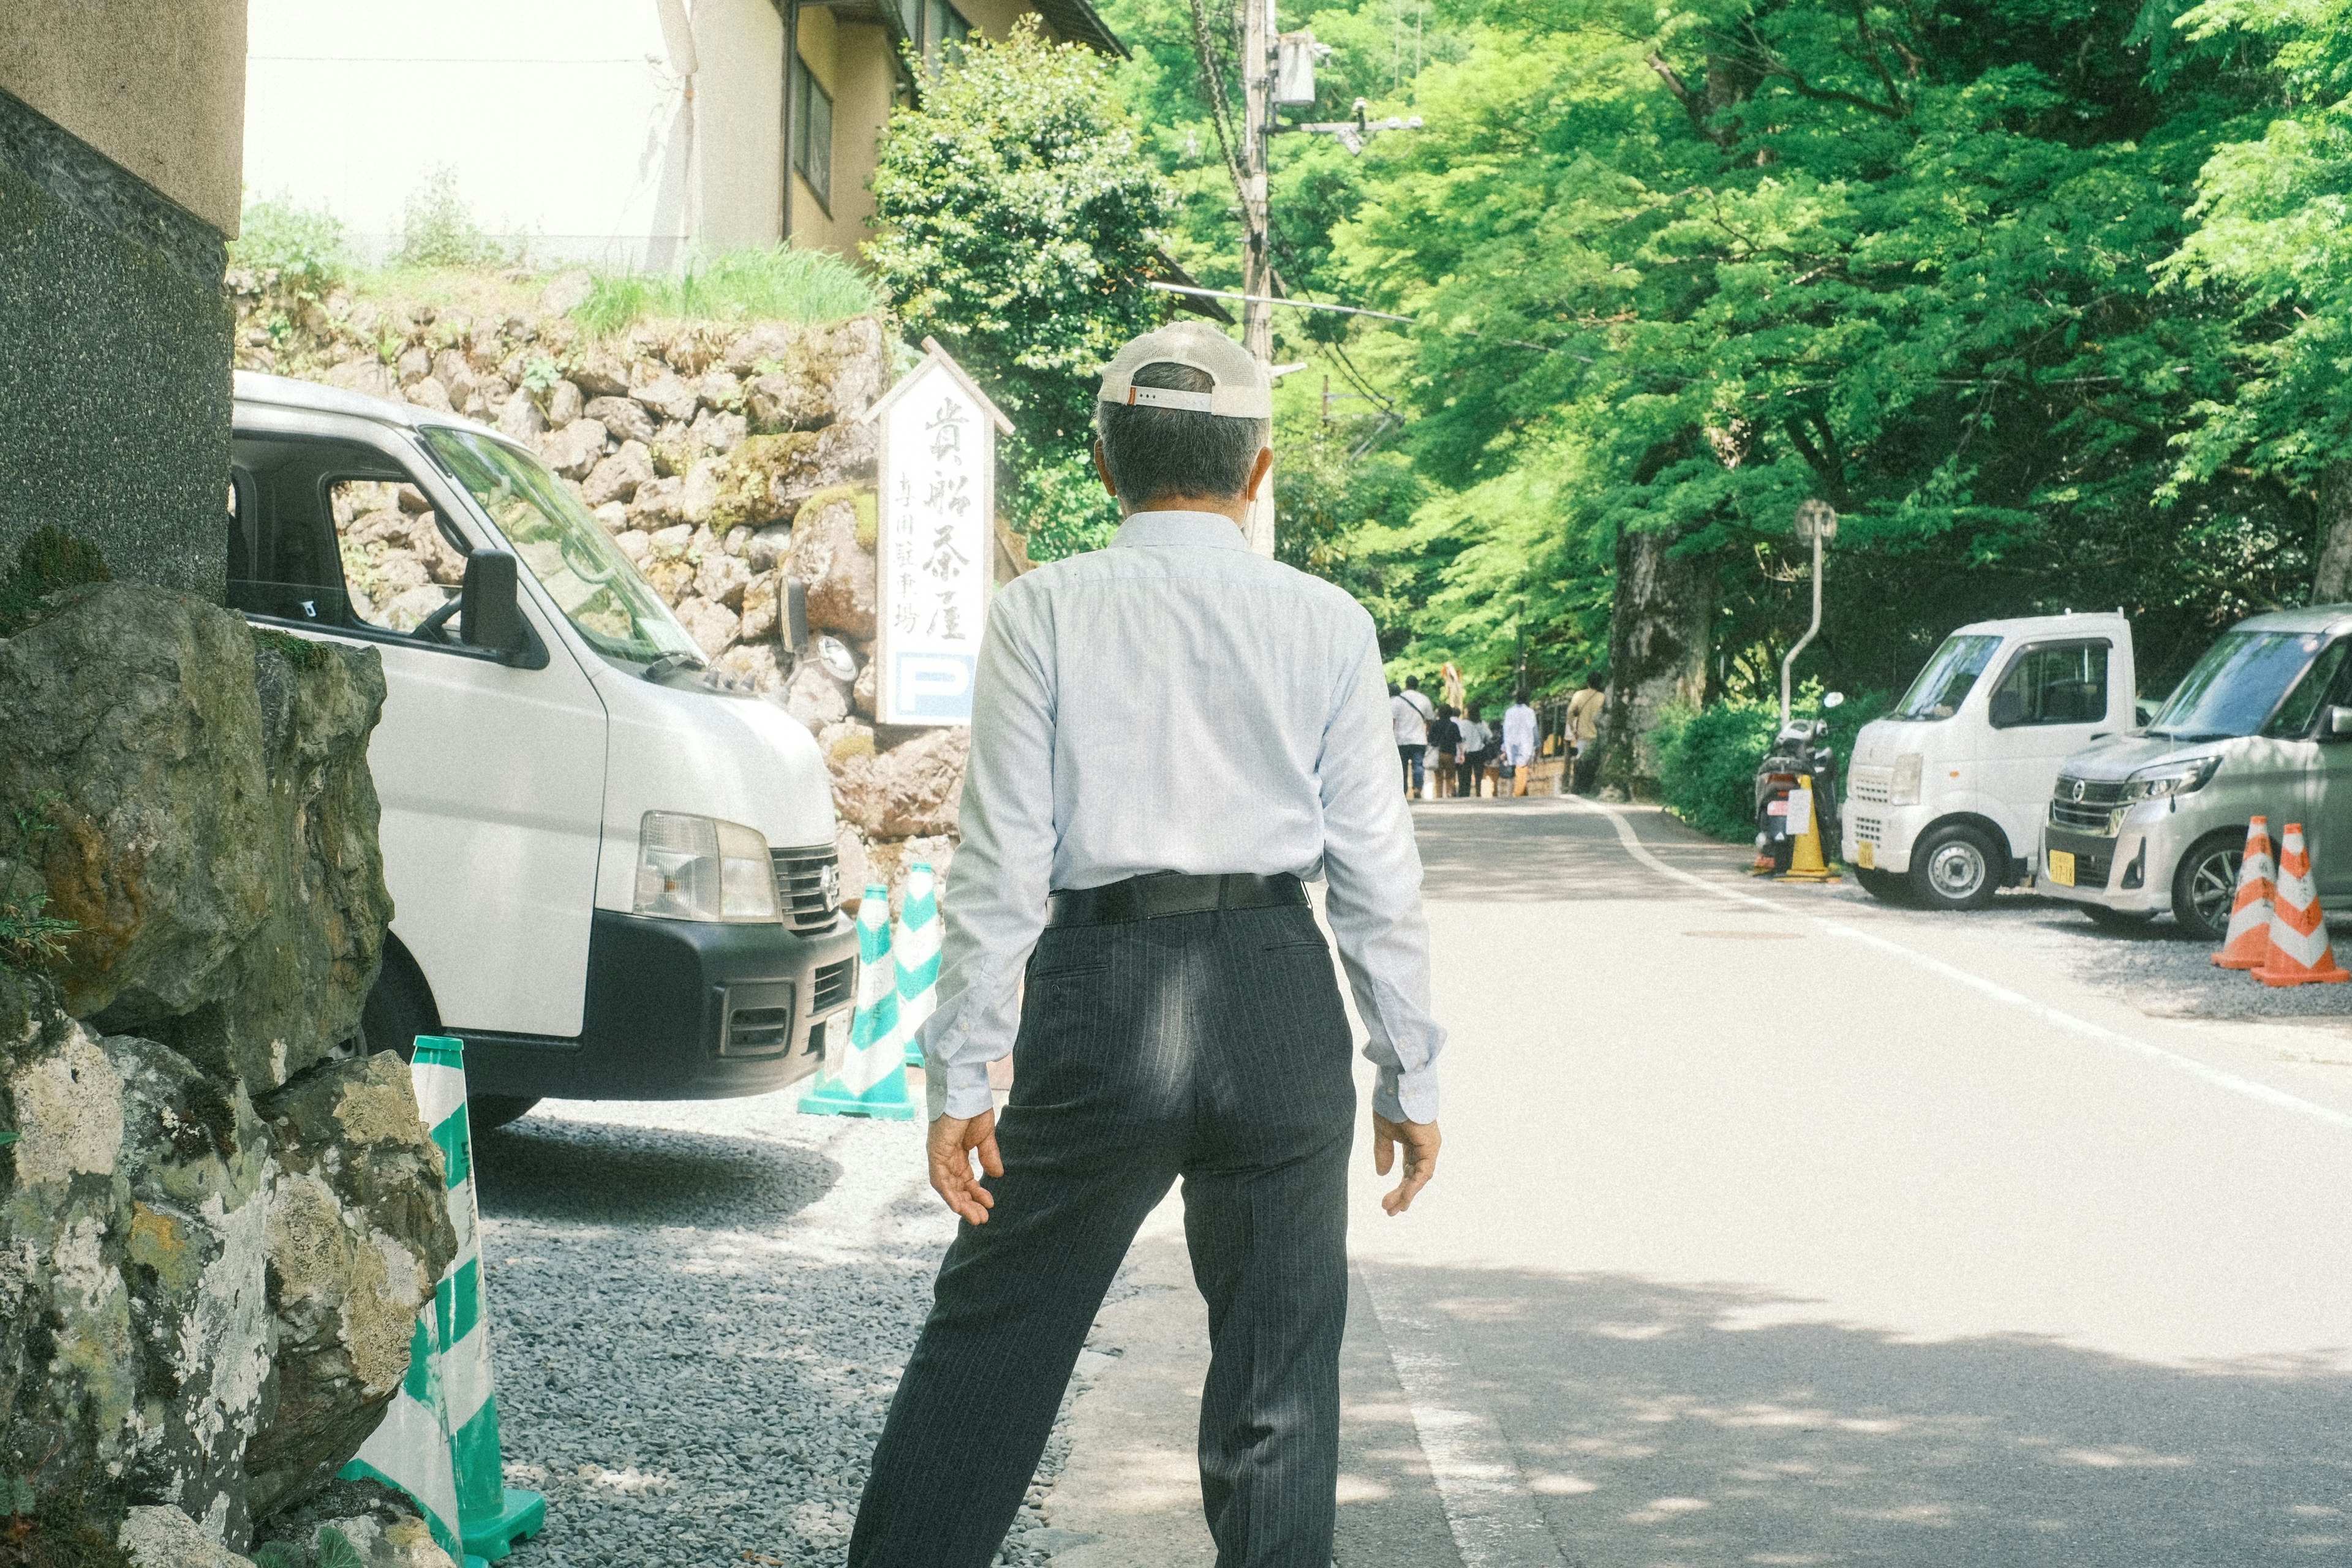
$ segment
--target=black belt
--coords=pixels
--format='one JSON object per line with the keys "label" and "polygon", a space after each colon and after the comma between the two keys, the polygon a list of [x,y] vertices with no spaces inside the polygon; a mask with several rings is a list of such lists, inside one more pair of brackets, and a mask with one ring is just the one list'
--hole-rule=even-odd
{"label": "black belt", "polygon": [[1300,879],[1291,874],[1265,875],[1248,874],[1193,875],[1163,871],[1093,888],[1054,891],[1050,896],[1047,926],[1093,925],[1163,918],[1218,910],[1308,905],[1309,900]]}

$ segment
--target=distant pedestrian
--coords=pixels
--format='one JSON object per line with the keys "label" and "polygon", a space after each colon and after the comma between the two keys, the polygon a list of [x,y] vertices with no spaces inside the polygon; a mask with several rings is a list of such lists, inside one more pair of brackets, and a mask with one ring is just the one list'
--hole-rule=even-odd
{"label": "distant pedestrian", "polygon": [[1461,739],[1457,753],[1457,785],[1460,795],[1475,798],[1479,795],[1479,778],[1492,740],[1487,727],[1480,721],[1481,706],[1471,702],[1465,719],[1459,721]]}
{"label": "distant pedestrian", "polygon": [[1451,793],[1461,739],[1460,726],[1450,705],[1440,703],[1436,710],[1437,718],[1428,728],[1428,745],[1429,773],[1434,795],[1443,797]]}
{"label": "distant pedestrian", "polygon": [[1538,717],[1529,703],[1528,689],[1522,686],[1515,693],[1513,704],[1507,710],[1502,725],[1502,761],[1504,776],[1513,795],[1524,796],[1528,792],[1529,768],[1535,757],[1538,742]]}
{"label": "distant pedestrian", "polygon": [[[1129,342],[1103,373],[1095,458],[1125,520],[1108,548],[1045,565],[997,591],[980,658],[937,1010],[922,1027],[930,1184],[961,1221],[875,1453],[847,1554],[852,1568],[988,1568],[1024,1500],[1085,1339],[1139,1226],[1180,1179],[1194,1274],[1207,1300],[1210,1356],[1196,1445],[1204,1510],[1219,1563],[1257,1568],[1329,1568],[1338,1489],[1340,1345],[1348,1311],[1348,1167],[1357,1115],[1347,1014],[1303,877],[1328,875],[1325,911],[1371,1043],[1373,1164],[1384,1174],[1404,1146],[1404,1176],[1382,1205],[1402,1214],[1433,1174],[1439,1147],[1430,966],[1412,824],[1391,780],[1380,647],[1371,617],[1339,588],[1250,552],[1241,523],[1270,469],[1271,391],[1265,370],[1237,342],[1184,321]],[[1237,711],[1232,649],[1249,648],[1266,672]],[[1010,1051],[1016,1069],[1000,1129],[988,1068]]]}
{"label": "distant pedestrian", "polygon": [[1585,686],[1570,698],[1566,713],[1568,736],[1574,749],[1571,780],[1572,792],[1578,795],[1591,795],[1601,762],[1601,751],[1598,742],[1599,721],[1604,707],[1605,693],[1602,677],[1597,670],[1588,675]]}
{"label": "distant pedestrian", "polygon": [[1419,690],[1417,677],[1407,677],[1400,692],[1391,687],[1391,710],[1407,797],[1423,794],[1429,725],[1434,719],[1435,711],[1428,698]]}

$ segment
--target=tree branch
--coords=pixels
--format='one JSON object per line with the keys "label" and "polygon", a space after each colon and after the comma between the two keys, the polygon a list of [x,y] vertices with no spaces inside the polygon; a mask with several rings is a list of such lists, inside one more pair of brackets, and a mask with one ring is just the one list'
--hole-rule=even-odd
{"label": "tree branch", "polygon": [[1729,132],[1708,127],[1704,106],[1681,79],[1670,63],[1655,51],[1651,51],[1645,62],[1661,79],[1670,92],[1676,98],[1698,135],[1712,143],[1727,148],[1732,141]]}

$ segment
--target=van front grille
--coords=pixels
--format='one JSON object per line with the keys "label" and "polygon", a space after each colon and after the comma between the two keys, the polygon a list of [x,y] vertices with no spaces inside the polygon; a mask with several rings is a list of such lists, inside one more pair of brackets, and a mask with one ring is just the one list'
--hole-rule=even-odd
{"label": "van front grille", "polygon": [[834,922],[838,907],[840,891],[837,851],[830,845],[771,849],[780,906],[787,923],[796,931],[824,930]]}
{"label": "van front grille", "polygon": [[1883,843],[1885,828],[1883,818],[1874,815],[1857,812],[1853,815],[1857,842],[1867,842],[1875,845]]}
{"label": "van front grille", "polygon": [[1878,803],[1888,803],[1891,794],[1891,770],[1884,767],[1868,767],[1857,766],[1851,771],[1848,781],[1848,800]]}
{"label": "van front grille", "polygon": [[855,991],[856,959],[851,958],[820,967],[815,971],[812,991],[812,1015],[820,1016],[850,1002]]}
{"label": "van front grille", "polygon": [[788,1004],[781,1006],[744,1008],[734,1011],[728,1020],[725,1052],[728,1056],[759,1056],[780,1052],[788,1046],[793,1013]]}

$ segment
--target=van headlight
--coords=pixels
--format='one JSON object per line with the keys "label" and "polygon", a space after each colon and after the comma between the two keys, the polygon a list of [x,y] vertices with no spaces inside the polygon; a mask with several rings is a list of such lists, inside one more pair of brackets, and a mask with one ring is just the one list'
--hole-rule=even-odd
{"label": "van headlight", "polygon": [[1892,766],[1889,786],[1888,804],[1897,805],[1912,805],[1919,804],[1924,763],[1923,753],[1899,753]]}
{"label": "van headlight", "polygon": [[2222,758],[2219,754],[2181,762],[2167,763],[2132,773],[2124,783],[2121,800],[2126,805],[2191,793],[2204,786],[2217,772]]}
{"label": "van headlight", "polygon": [[646,813],[642,818],[633,912],[649,917],[709,921],[773,921],[779,918],[773,865],[764,836],[751,827],[698,816],[658,811]]}

